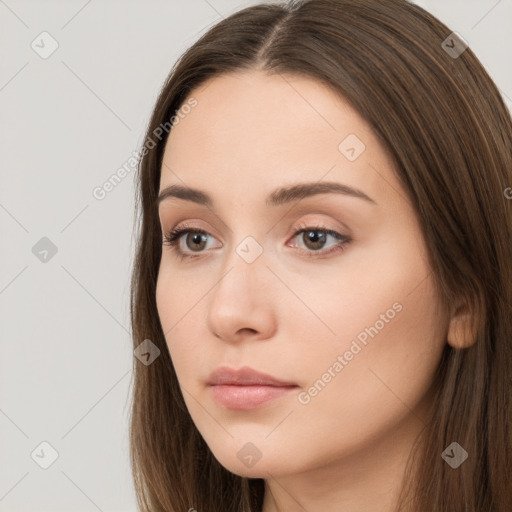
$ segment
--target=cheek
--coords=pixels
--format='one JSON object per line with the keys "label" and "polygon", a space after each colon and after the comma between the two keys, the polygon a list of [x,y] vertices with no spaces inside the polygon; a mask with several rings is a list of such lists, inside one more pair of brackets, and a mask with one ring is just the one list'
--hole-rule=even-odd
{"label": "cheek", "polygon": [[173,333],[178,325],[195,313],[203,295],[206,293],[207,289],[203,283],[205,281],[196,273],[185,272],[173,263],[167,260],[168,256],[164,255],[159,270],[156,288],[156,300],[158,313],[164,332]]}
{"label": "cheek", "polygon": [[[389,429],[394,428],[419,405],[429,389],[444,346],[443,337],[432,307],[428,304],[432,290],[429,282],[424,281],[414,292],[400,299],[401,308],[392,319],[377,321],[381,312],[385,314],[387,302],[372,310],[373,315],[365,315],[362,323],[345,318],[346,322],[351,322],[351,330],[355,335],[343,336],[320,352],[309,352],[309,382],[303,400],[310,400],[302,412],[305,428],[323,431],[328,438],[343,430],[347,439],[351,439],[349,446],[341,439],[337,448],[342,452],[360,447]],[[329,376],[329,368],[335,376]],[[339,322],[339,331],[344,328]],[[422,418],[423,411],[417,415]]]}
{"label": "cheek", "polygon": [[190,369],[197,365],[197,357],[201,342],[196,318],[193,317],[197,314],[201,297],[205,292],[199,293],[199,287],[187,286],[179,272],[171,272],[168,267],[161,266],[158,277],[156,289],[156,302],[158,315],[174,366],[179,380],[186,379]]}
{"label": "cheek", "polygon": [[[411,392],[419,395],[427,386],[440,358],[444,345],[443,328],[435,313],[435,300],[431,282],[425,279],[411,294],[392,293],[391,288],[387,297],[378,297],[363,301],[364,306],[351,304],[344,309],[337,307],[330,311],[327,307],[322,310],[323,320],[335,334],[318,335],[326,330],[317,322],[302,320],[301,342],[295,345],[294,352],[300,354],[299,359],[307,362],[305,377],[300,384],[307,388],[319,379],[326,382],[335,394],[342,392],[344,397],[352,397],[361,403],[372,402],[379,395],[394,391],[398,394]],[[336,374],[335,378],[329,377],[328,372]],[[300,329],[301,323],[296,323],[296,329]],[[333,394],[332,399],[341,403]],[[321,382],[318,387],[323,390]]]}

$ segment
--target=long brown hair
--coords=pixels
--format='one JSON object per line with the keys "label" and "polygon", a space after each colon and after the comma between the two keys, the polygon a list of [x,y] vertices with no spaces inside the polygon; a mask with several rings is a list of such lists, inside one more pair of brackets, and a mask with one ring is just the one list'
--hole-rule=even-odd
{"label": "long brown hair", "polygon": [[[512,508],[512,438],[511,429],[512,367],[512,222],[512,119],[499,91],[470,48],[466,48],[451,30],[423,9],[404,0],[308,0],[252,6],[236,12],[207,31],[175,64],[159,95],[145,137],[153,142],[140,161],[137,179],[137,246],[131,286],[131,314],[134,349],[147,338],[162,351],[150,366],[134,357],[133,402],[130,429],[130,455],[137,498],[141,511],[257,512],[263,507],[264,480],[244,478],[229,472],[215,459],[191,419],[182,396],[157,313],[155,293],[163,240],[156,203],[166,136],[154,136],[160,126],[166,126],[198,85],[210,78],[233,71],[262,69],[271,74],[296,74],[322,81],[347,100],[369,124],[393,160],[397,175],[418,214],[446,319],[462,303],[472,314],[475,338],[470,346],[458,349],[446,344],[435,379],[435,406],[421,442],[414,445],[409,461],[418,461],[417,470],[406,475],[400,504],[419,512],[510,512]],[[458,469],[452,469],[440,455],[454,440],[468,452],[468,458]]]}

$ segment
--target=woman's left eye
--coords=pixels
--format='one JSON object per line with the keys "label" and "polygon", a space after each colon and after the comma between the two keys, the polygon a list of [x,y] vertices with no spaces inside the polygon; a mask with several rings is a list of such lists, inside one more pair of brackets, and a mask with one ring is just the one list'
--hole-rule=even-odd
{"label": "woman's left eye", "polygon": [[[303,243],[303,247],[299,247],[304,254],[308,257],[321,257],[343,250],[347,244],[352,240],[347,236],[330,229],[317,226],[311,227],[303,227],[294,233],[292,240],[302,234],[301,239]],[[171,231],[165,236],[163,244],[170,246],[181,259],[199,257],[201,254],[192,255],[191,252],[202,252],[210,235],[204,231],[195,228],[184,226],[177,229],[176,228]],[[329,236],[338,241],[329,249],[323,250]],[[191,251],[183,250],[181,242],[182,237],[186,245],[192,243],[196,246]]]}
{"label": "woman's left eye", "polygon": [[[318,257],[315,253],[321,251],[320,255],[324,256],[343,250],[345,246],[352,240],[347,236],[330,229],[318,227],[307,227],[295,232],[293,238],[299,236],[299,240],[303,242],[308,257]],[[337,241],[330,249],[324,250],[324,246],[329,238],[330,237]]]}

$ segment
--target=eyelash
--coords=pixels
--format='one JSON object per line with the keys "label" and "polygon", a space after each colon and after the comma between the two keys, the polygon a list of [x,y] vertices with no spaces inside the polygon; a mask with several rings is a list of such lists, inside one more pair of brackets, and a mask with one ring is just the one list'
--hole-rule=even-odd
{"label": "eyelash", "polygon": [[[338,239],[340,242],[330,249],[324,250],[313,251],[305,249],[298,249],[308,257],[313,258],[320,258],[342,251],[352,240],[351,238],[335,231],[322,226],[310,226],[303,224],[298,226],[292,238],[294,238],[303,233],[309,231],[319,231]],[[181,260],[188,259],[195,259],[202,256],[201,253],[190,255],[180,249],[179,244],[181,237],[186,234],[192,232],[198,234],[204,234],[210,236],[208,233],[193,226],[184,224],[179,228],[175,228],[166,234],[164,238],[163,245],[169,245],[171,248]]]}

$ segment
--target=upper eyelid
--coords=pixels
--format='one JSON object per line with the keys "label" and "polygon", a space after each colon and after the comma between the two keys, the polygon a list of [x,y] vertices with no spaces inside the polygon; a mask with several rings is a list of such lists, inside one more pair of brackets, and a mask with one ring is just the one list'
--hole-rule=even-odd
{"label": "upper eyelid", "polygon": [[[287,231],[289,231],[293,226],[298,224],[306,226],[306,228],[313,227],[321,229],[336,231],[347,236],[351,236],[352,230],[344,223],[340,219],[333,220],[333,212],[329,211],[313,211],[309,208],[303,211],[300,209],[294,209],[294,216],[300,215],[299,219],[292,222],[286,221],[284,217],[278,223],[284,222],[288,225]],[[167,230],[167,233],[175,229],[187,229],[205,232],[213,236],[211,230],[196,226],[193,226],[194,220],[184,220],[170,224],[176,224],[173,228]],[[303,219],[300,217],[307,216],[305,217],[320,215],[330,219],[331,220],[325,220],[316,218],[308,219],[309,218]],[[160,219],[160,225],[163,227],[166,222]],[[273,230],[276,225],[275,223],[269,231]],[[301,228],[297,227],[294,231],[294,232]],[[233,231],[228,227],[229,232]]]}
{"label": "upper eyelid", "polygon": [[[341,210],[339,205],[327,202],[310,204],[311,198],[307,198],[301,203],[297,204],[290,209],[283,215],[279,215],[278,219],[270,229],[274,229],[275,225],[282,222],[287,223],[289,218],[293,217],[296,219],[299,217],[320,215],[330,218],[331,224],[335,218],[334,222],[339,224],[340,228],[349,234],[350,228],[340,220],[336,218],[340,211],[345,211],[343,206]],[[166,219],[172,219],[180,211],[183,215],[183,219],[190,214],[193,218],[197,212],[196,207],[199,205],[188,205],[183,209],[175,207],[171,204],[168,209],[158,211],[158,218],[162,227]],[[223,219],[213,212],[210,208],[199,206],[201,210],[205,208],[199,215],[203,218],[207,219],[208,223],[215,222],[220,222],[222,225],[222,229],[226,229],[232,233],[232,230]],[[352,216],[353,214],[349,208],[348,212]],[[310,222],[317,223],[317,219]]]}

